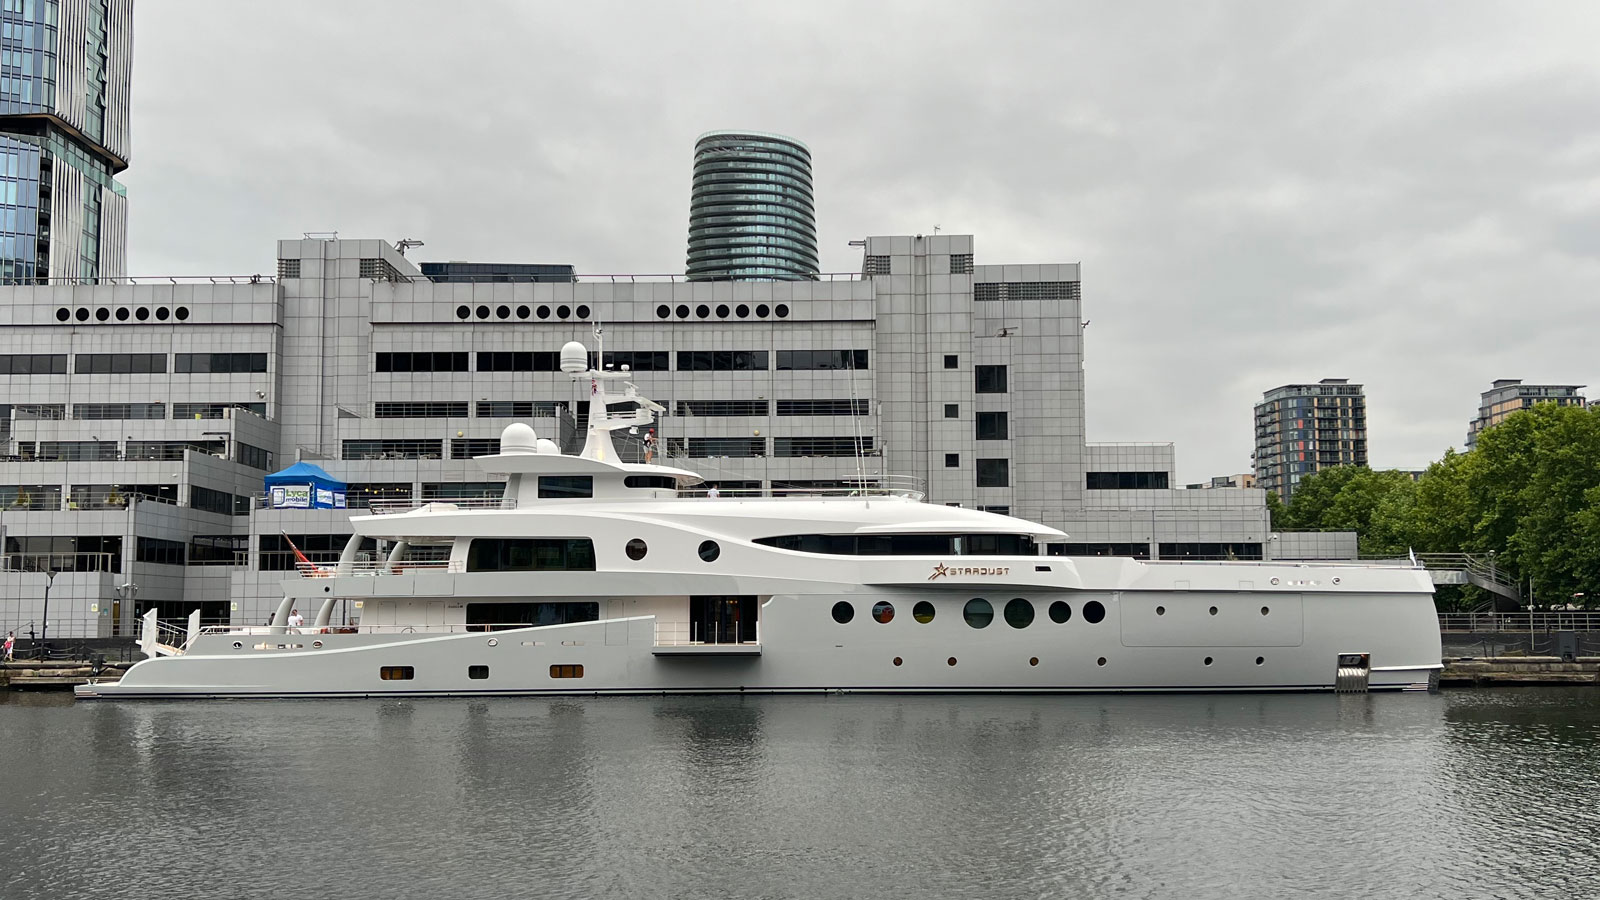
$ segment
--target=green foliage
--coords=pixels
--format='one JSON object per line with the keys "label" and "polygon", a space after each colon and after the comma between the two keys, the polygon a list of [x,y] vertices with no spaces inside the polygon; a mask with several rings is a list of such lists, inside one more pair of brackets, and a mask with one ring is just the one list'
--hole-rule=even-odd
{"label": "green foliage", "polygon": [[1508,579],[1531,585],[1539,605],[1562,605],[1572,600],[1586,606],[1600,602],[1600,410],[1542,404],[1512,415],[1480,435],[1475,449],[1462,455],[1450,450],[1415,482],[1403,473],[1356,467],[1329,468],[1306,477],[1297,485],[1289,505],[1273,517],[1274,528],[1306,530],[1355,530],[1363,554],[1400,555],[1407,551],[1493,553]]}

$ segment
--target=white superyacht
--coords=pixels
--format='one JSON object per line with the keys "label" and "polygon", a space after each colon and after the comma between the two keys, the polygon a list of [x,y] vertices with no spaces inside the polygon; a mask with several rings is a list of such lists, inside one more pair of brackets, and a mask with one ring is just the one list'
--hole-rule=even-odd
{"label": "white superyacht", "polygon": [[[1422,690],[1436,686],[1442,652],[1430,577],[1423,568],[1357,564],[1183,563],[1041,555],[1040,546],[1067,538],[1062,531],[1008,516],[923,502],[920,492],[885,478],[861,489],[782,496],[707,496],[699,476],[679,467],[619,461],[611,432],[647,425],[661,409],[625,381],[628,372],[592,371],[584,345],[572,341],[562,351],[562,370],[592,384],[588,429],[582,454],[570,457],[522,423],[505,428],[499,454],[478,458],[485,471],[508,476],[502,499],[379,506],[351,519],[355,533],[336,565],[301,564],[269,626],[199,628],[196,612],[187,632],[167,637],[150,612],[139,644],[148,656],[117,681],[80,686],[79,698],[341,697],[766,692],[1076,692]],[[355,626],[335,626],[335,611],[361,613]],[[317,610],[311,621],[291,627],[292,609]],[[362,558],[375,540],[384,552]]]}

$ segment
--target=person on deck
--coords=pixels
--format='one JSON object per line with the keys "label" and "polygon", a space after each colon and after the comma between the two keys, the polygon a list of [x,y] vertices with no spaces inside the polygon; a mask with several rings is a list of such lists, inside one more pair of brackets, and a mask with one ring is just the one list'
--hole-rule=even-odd
{"label": "person on deck", "polygon": [[299,629],[304,626],[304,619],[299,612],[297,608],[292,609],[288,620],[288,624],[292,633],[300,633]]}

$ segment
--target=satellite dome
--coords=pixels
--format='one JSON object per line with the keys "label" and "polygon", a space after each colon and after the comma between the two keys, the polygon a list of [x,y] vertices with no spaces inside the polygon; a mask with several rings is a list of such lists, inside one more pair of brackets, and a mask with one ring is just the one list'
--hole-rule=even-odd
{"label": "satellite dome", "polygon": [[573,374],[584,372],[589,368],[588,353],[583,344],[577,341],[570,341],[565,344],[561,351],[560,367],[563,372]]}
{"label": "satellite dome", "polygon": [[523,423],[513,423],[503,430],[501,438],[501,453],[531,453],[536,451],[538,439],[533,427]]}
{"label": "satellite dome", "polygon": [[553,455],[559,455],[560,451],[559,447],[554,441],[547,438],[542,438],[537,441],[536,452],[540,454]]}

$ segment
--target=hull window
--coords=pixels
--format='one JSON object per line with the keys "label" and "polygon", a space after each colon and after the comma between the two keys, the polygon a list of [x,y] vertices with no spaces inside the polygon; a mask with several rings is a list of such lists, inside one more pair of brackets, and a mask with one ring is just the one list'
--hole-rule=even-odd
{"label": "hull window", "polygon": [[834,620],[840,624],[846,624],[852,621],[854,616],[854,610],[853,605],[846,601],[840,601],[835,603],[832,609],[832,615]]}
{"label": "hull window", "polygon": [[495,603],[467,603],[466,623],[470,631],[493,631],[536,626],[559,625],[595,621],[599,619],[599,602],[499,602]]}
{"label": "hull window", "polygon": [[636,561],[641,560],[646,556],[648,549],[646,542],[641,539],[635,538],[629,540],[625,546],[626,555],[631,559]]}
{"label": "hull window", "polygon": [[489,667],[486,665],[474,665],[468,667],[468,675],[469,679],[478,680],[486,680],[489,676]]}
{"label": "hull window", "polygon": [[914,607],[912,613],[914,619],[919,623],[926,624],[932,621],[935,616],[935,608],[931,602],[923,600],[917,603]]}
{"label": "hull window", "polygon": [[879,601],[873,606],[872,613],[874,620],[882,624],[886,624],[894,618],[895,610],[892,604],[886,601]]}
{"label": "hull window", "polygon": [[580,664],[573,665],[550,665],[550,677],[554,679],[557,678],[580,678],[584,677],[584,667]]}
{"label": "hull window", "polygon": [[703,542],[699,545],[698,554],[701,559],[706,562],[712,562],[719,558],[720,554],[720,546],[714,541],[708,540]]}
{"label": "hull window", "polygon": [[1033,605],[1024,598],[1014,598],[1008,602],[1004,608],[1004,614],[1007,624],[1014,628],[1022,629],[1031,625],[1035,617],[1035,611]]}
{"label": "hull window", "polygon": [[1052,621],[1058,624],[1062,624],[1070,620],[1072,613],[1070,605],[1063,601],[1053,601],[1049,607],[1048,614]]}
{"label": "hull window", "polygon": [[1105,608],[1101,602],[1094,600],[1090,600],[1083,605],[1082,612],[1084,620],[1091,624],[1096,624],[1102,621],[1105,616]]}
{"label": "hull window", "polygon": [[973,628],[979,629],[987,627],[993,621],[994,613],[992,605],[986,600],[982,598],[972,598],[965,606],[963,612],[966,623]]}
{"label": "hull window", "polygon": [[410,666],[385,666],[380,668],[380,676],[381,680],[391,681],[402,680],[413,680],[415,676],[414,667]]}

